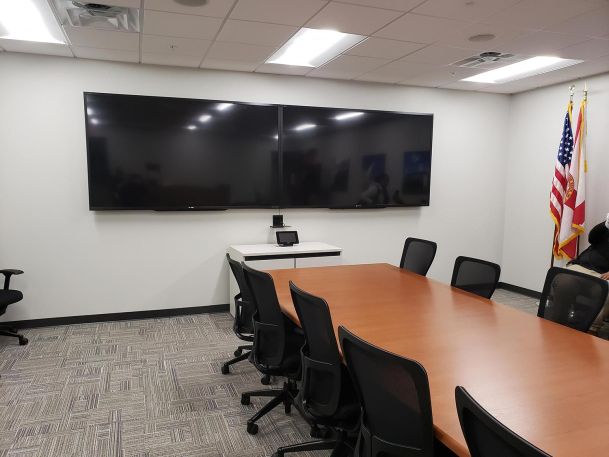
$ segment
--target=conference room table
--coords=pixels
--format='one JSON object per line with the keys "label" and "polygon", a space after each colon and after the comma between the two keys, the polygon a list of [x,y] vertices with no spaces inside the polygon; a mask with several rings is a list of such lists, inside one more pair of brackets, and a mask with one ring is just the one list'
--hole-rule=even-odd
{"label": "conference room table", "polygon": [[384,350],[419,361],[428,372],[436,437],[459,456],[470,456],[460,427],[454,397],[455,386],[462,385],[487,410],[510,429],[553,456],[594,456],[609,455],[609,342],[472,294],[388,264],[368,264],[324,267],[271,270],[283,312],[297,324],[298,318],[290,296],[289,281],[308,292],[324,298],[328,302],[336,335],[339,324]]}

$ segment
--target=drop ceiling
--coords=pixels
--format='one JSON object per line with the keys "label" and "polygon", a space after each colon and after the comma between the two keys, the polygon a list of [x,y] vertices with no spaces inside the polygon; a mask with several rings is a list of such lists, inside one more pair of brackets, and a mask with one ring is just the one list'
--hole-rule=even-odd
{"label": "drop ceiling", "polygon": [[[0,39],[0,50],[135,63],[304,76],[314,78],[325,78],[504,93],[514,93],[609,71],[609,0],[242,0],[208,0],[199,6],[187,6],[184,0],[102,0],[96,2],[139,9],[140,33],[75,27],[62,23],[68,45],[30,42]],[[364,35],[370,37],[319,68],[283,66],[264,62],[301,27],[328,28],[343,32]],[[521,60],[536,55],[551,55],[585,61],[575,66],[505,84],[467,83],[460,80],[501,64],[486,64],[481,68],[462,68],[453,64],[486,51],[516,54]],[[495,38],[486,42],[470,41],[471,36],[491,33]]]}

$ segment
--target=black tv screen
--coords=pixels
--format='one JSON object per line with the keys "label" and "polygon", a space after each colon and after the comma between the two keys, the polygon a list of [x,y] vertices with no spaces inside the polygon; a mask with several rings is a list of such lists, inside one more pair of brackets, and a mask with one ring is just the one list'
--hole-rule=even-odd
{"label": "black tv screen", "polygon": [[85,93],[85,98],[90,208],[96,210],[113,209],[197,209],[243,207],[276,207],[279,201],[278,136],[278,106],[258,105],[205,100],[90,93]]}
{"label": "black tv screen", "polygon": [[403,206],[424,206],[429,204],[433,115],[408,114],[387,112],[309,107],[285,106],[283,110],[283,178],[282,207],[324,207],[337,208]]}

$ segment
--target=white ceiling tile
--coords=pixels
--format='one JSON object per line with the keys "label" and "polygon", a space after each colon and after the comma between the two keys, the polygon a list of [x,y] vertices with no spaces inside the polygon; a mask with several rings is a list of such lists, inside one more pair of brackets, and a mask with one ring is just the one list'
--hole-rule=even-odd
{"label": "white ceiling tile", "polygon": [[248,21],[234,20],[230,19],[225,23],[217,38],[218,41],[237,42],[241,43],[268,46],[279,46],[285,43],[298,29],[297,27],[282,25]]}
{"label": "white ceiling tile", "polygon": [[212,42],[208,40],[200,40],[189,38],[168,37],[155,35],[148,35],[144,34],[142,38],[142,52],[149,53],[168,53],[182,55],[189,55],[203,57]]}
{"label": "white ceiling tile", "polygon": [[454,33],[454,31],[463,28],[469,24],[466,22],[449,19],[426,16],[409,13],[398,19],[373,35],[380,37],[427,44],[440,41]]}
{"label": "white ceiling tile", "polygon": [[72,50],[75,56],[79,58],[102,60],[125,62],[139,62],[139,51],[131,51],[107,49],[72,46]]}
{"label": "white ceiling tile", "polygon": [[201,65],[201,68],[215,69],[219,70],[240,71],[251,72],[255,70],[259,63],[253,62],[243,62],[234,60],[230,60],[212,59],[206,58]]}
{"label": "white ceiling tile", "polygon": [[348,50],[346,54],[368,57],[372,57],[392,59],[397,59],[402,57],[424,47],[424,44],[370,37],[354,47]]}
{"label": "white ceiling tile", "polygon": [[400,60],[388,64],[373,71],[367,73],[356,78],[358,80],[395,83],[402,81],[410,77],[412,77],[434,70],[437,66],[412,62],[407,62]]}
{"label": "white ceiling tile", "polygon": [[336,0],[342,3],[348,3],[387,9],[391,9],[399,11],[406,12],[411,10],[419,5],[426,0]]}
{"label": "white ceiling tile", "polygon": [[459,19],[465,21],[481,21],[493,14],[504,10],[513,6],[522,0],[484,0],[480,1],[462,0],[428,0],[420,6],[411,11],[414,13],[430,16],[444,17],[451,19]]}
{"label": "white ceiling tile", "polygon": [[265,63],[257,67],[256,72],[263,73],[268,73],[290,75],[304,75],[310,72],[313,69],[310,67],[285,65]]}
{"label": "white ceiling tile", "polygon": [[587,41],[587,38],[575,35],[562,34],[554,32],[538,31],[523,36],[515,39],[506,44],[506,48],[508,48],[511,53],[523,55],[539,55],[552,54],[563,48]]}
{"label": "white ceiling tile", "polygon": [[271,55],[272,55],[276,48],[268,46],[259,46],[241,43],[223,42],[216,41],[212,46],[206,57],[207,59],[222,60],[234,60],[244,62],[256,62],[261,63],[267,59]]}
{"label": "white ceiling tile", "polygon": [[431,45],[406,56],[401,60],[408,61],[441,65],[448,65],[461,60],[472,56],[472,50],[468,49],[449,47],[437,45]]}
{"label": "white ceiling tile", "polygon": [[428,0],[420,6],[411,11],[414,13],[439,17],[463,20],[466,21],[480,21],[493,14],[513,6],[521,0],[484,0],[480,1],[462,0]]}
{"label": "white ceiling tile", "polygon": [[370,35],[383,27],[404,13],[403,12],[339,3],[330,3],[309,21],[305,26],[313,28],[337,30],[341,32],[364,35]]}
{"label": "white ceiling tile", "polygon": [[192,15],[196,15],[223,18],[227,15],[236,0],[207,0],[204,5],[198,6],[188,6],[175,1],[165,0],[145,0],[144,8],[148,10],[152,10],[170,12]]}
{"label": "white ceiling tile", "polygon": [[17,52],[50,55],[59,56],[74,57],[70,49],[67,45],[52,43],[46,43],[27,41],[7,39],[0,39],[0,46],[5,50],[11,52]]}
{"label": "white ceiling tile", "polygon": [[321,0],[309,0],[305,1],[299,0],[238,0],[237,4],[231,13],[229,18],[288,25],[301,26],[311,18],[316,13],[327,4],[327,1]]}
{"label": "white ceiling tile", "polygon": [[[488,24],[479,23],[472,24],[448,34],[440,43],[444,45],[481,51],[487,51],[510,52],[506,47],[506,44],[515,39],[531,32],[529,30],[513,28],[505,24],[496,24],[490,25]],[[495,38],[485,42],[469,41],[470,37],[485,34],[490,34],[495,35]]]}
{"label": "white ceiling tile", "polygon": [[590,60],[609,55],[609,40],[599,39],[592,39],[582,43],[567,47],[557,52],[558,57],[583,60]]}
{"label": "white ceiling tile", "polygon": [[103,30],[90,28],[74,27],[65,25],[64,29],[72,45],[88,47],[134,51],[139,51],[139,34],[135,33]]}
{"label": "white ceiling tile", "polygon": [[417,76],[410,77],[400,82],[400,84],[430,87],[437,87],[455,82],[468,77],[482,72],[478,69],[464,68],[458,67],[444,66]]}
{"label": "white ceiling tile", "polygon": [[512,7],[497,13],[484,20],[485,23],[492,24],[508,24],[514,28],[523,28],[535,30],[541,30],[553,25],[559,23],[593,9],[598,8],[598,4],[582,0],[575,2],[571,0],[524,0]]}
{"label": "white ceiling tile", "polygon": [[180,14],[152,11],[147,10],[144,15],[143,30],[145,34],[190,38],[210,40],[214,38],[218,31],[222,23],[222,19],[218,18]]}
{"label": "white ceiling tile", "polygon": [[381,59],[366,57],[342,55],[307,74],[309,76],[331,78],[350,79],[354,78],[379,67],[389,62],[389,59]]}
{"label": "white ceiling tile", "polygon": [[601,37],[609,35],[609,5],[606,7],[594,10],[550,27],[547,29],[553,31],[565,33],[566,32],[578,35],[593,37]]}
{"label": "white ceiling tile", "polygon": [[152,64],[174,66],[197,67],[201,64],[201,58],[196,56],[183,55],[164,53],[142,53],[142,63],[148,64]]}

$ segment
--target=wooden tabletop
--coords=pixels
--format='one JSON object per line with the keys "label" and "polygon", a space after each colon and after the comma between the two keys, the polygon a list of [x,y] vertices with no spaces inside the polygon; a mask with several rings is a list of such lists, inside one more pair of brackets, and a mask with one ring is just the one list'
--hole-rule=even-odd
{"label": "wooden tabletop", "polygon": [[277,270],[271,271],[283,310],[294,321],[299,322],[289,294],[288,280],[292,280],[299,288],[327,299],[335,329],[342,325],[369,342],[391,352],[419,361],[428,371],[436,436],[459,456],[469,456],[459,424],[454,399],[454,387],[461,384],[493,415],[508,427],[554,457],[599,456],[609,454],[609,342],[465,292],[387,264],[361,265]]}

